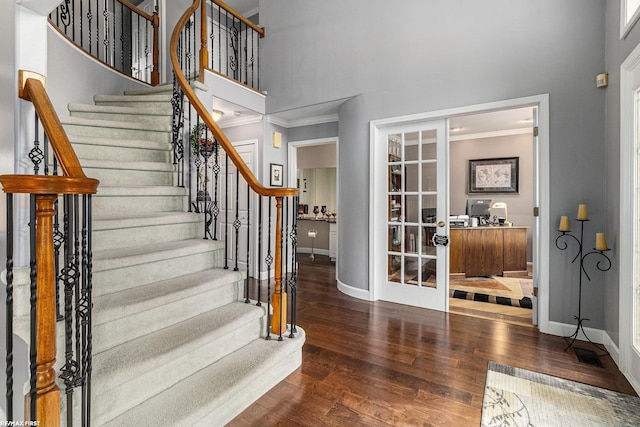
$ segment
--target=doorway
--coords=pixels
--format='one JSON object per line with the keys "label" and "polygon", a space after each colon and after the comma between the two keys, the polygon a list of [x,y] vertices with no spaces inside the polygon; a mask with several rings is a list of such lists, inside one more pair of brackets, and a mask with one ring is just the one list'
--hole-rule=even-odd
{"label": "doorway", "polygon": [[[401,126],[410,127],[422,122],[447,119],[455,123],[455,118],[503,110],[522,108],[533,108],[531,127],[537,128],[532,147],[532,203],[539,215],[530,214],[533,218],[531,226],[531,255],[533,296],[532,301],[533,323],[537,324],[542,332],[547,332],[549,328],[548,313],[548,259],[549,243],[539,236],[549,234],[548,201],[549,178],[548,115],[548,94],[530,97],[515,99],[408,116],[379,120],[371,122],[371,186],[370,230],[370,291],[369,296],[370,300],[387,299],[382,287],[388,278],[386,271],[387,264],[380,265],[381,253],[386,254],[388,245],[388,232],[389,222],[387,214],[389,207],[388,199],[390,195],[387,186],[388,168],[386,138],[388,128]],[[446,271],[449,271],[451,260],[450,249],[446,249]],[[449,202],[448,200],[444,213],[445,221],[449,221]],[[466,170],[455,171],[449,166],[451,171],[466,177]],[[451,196],[451,183],[447,180],[447,190]],[[409,299],[402,303],[416,305]],[[450,292],[447,282],[446,296]],[[453,130],[450,138],[455,138]],[[447,223],[444,228],[449,232]]]}
{"label": "doorway", "polygon": [[299,188],[299,200],[297,224],[297,251],[300,257],[307,257],[313,261],[317,255],[328,257],[329,262],[337,264],[335,269],[337,273],[339,230],[340,219],[338,201],[338,192],[340,175],[337,167],[339,142],[338,137],[307,140],[290,141],[288,145],[288,167],[289,187]]}

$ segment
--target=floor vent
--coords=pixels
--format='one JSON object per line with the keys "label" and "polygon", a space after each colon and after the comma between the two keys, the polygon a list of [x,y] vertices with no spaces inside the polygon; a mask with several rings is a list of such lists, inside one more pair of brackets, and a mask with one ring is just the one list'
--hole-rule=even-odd
{"label": "floor vent", "polygon": [[599,367],[604,367],[599,356],[595,351],[582,348],[574,347],[575,353],[579,362],[588,364],[593,365]]}

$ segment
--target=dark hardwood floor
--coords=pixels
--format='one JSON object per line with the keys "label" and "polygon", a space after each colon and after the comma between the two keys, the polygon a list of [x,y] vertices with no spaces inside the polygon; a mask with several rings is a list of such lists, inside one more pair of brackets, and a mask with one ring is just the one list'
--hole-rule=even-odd
{"label": "dark hardwood floor", "polygon": [[368,302],[349,297],[336,290],[335,268],[326,257],[318,257],[312,265],[306,255],[300,257],[298,289],[298,323],[306,332],[302,366],[232,421],[231,426],[479,426],[487,363],[493,361],[634,395],[634,391],[610,357],[602,358],[604,368],[578,362],[573,351],[564,351],[565,345],[563,338],[542,334],[530,327],[450,313],[444,313],[384,302]]}

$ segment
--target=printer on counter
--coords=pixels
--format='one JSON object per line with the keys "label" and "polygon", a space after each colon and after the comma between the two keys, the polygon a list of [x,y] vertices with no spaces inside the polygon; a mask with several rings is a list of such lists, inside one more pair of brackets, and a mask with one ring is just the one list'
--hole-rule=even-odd
{"label": "printer on counter", "polygon": [[468,215],[453,215],[449,217],[449,224],[450,228],[458,228],[469,227],[470,225],[470,219]]}

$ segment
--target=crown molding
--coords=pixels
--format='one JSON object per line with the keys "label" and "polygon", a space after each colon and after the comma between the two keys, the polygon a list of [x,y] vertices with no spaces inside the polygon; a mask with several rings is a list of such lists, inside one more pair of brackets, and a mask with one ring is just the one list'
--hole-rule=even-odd
{"label": "crown molding", "polygon": [[218,124],[221,129],[224,129],[237,126],[248,125],[262,122],[262,116],[258,115],[253,115],[255,116],[240,117],[226,120],[222,121]]}
{"label": "crown molding", "polygon": [[327,123],[330,123],[339,121],[339,116],[336,114],[332,114],[330,115],[318,116],[292,120],[288,120],[279,118],[272,115],[267,115],[267,122],[273,124],[287,128],[291,128],[305,126]]}

